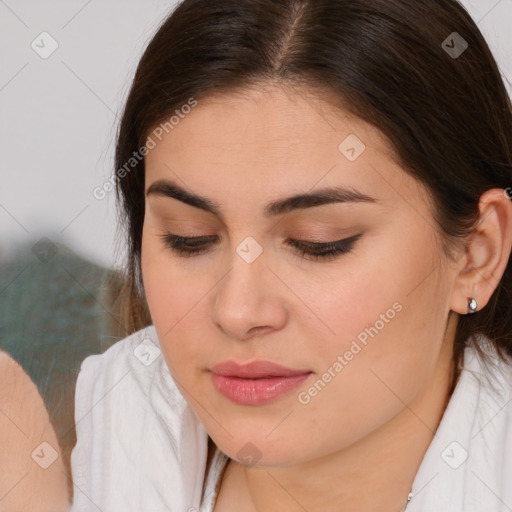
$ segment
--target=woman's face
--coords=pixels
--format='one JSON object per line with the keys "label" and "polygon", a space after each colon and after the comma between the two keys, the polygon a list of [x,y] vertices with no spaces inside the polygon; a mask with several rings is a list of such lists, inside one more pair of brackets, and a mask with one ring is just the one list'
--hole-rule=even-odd
{"label": "woman's face", "polygon": [[[145,193],[145,213],[142,243],[143,282],[151,315],[170,371],[190,405],[218,447],[231,458],[264,466],[277,466],[313,460],[351,445],[414,409],[419,429],[434,428],[419,420],[429,410],[433,386],[444,390],[451,355],[448,323],[456,270],[444,258],[426,191],[394,161],[390,147],[378,130],[314,97],[288,93],[280,89],[250,90],[243,95],[221,95],[201,101],[169,129],[153,132],[154,147],[146,157]],[[289,240],[323,243],[348,240],[338,245],[340,252],[324,259],[301,253]],[[294,371],[292,375],[264,366],[260,373],[244,374],[231,368],[213,368],[229,360],[242,366],[255,361],[268,361]],[[195,255],[180,254],[165,243],[166,232],[181,237],[206,237],[181,246],[181,250],[200,250]],[[208,202],[189,204],[153,185],[167,183]],[[280,208],[267,206],[297,195],[305,196]],[[302,247],[318,254],[326,250],[309,244]]]}

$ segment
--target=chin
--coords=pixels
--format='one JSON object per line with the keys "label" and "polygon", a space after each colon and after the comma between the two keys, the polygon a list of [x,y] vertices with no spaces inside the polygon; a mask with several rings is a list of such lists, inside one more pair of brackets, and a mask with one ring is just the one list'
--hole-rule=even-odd
{"label": "chin", "polygon": [[230,458],[247,467],[280,467],[289,466],[301,462],[300,457],[301,453],[296,443],[292,444],[283,444],[282,440],[275,440],[271,441],[261,434],[258,436],[248,436],[232,438],[218,442],[214,440],[219,449]]}

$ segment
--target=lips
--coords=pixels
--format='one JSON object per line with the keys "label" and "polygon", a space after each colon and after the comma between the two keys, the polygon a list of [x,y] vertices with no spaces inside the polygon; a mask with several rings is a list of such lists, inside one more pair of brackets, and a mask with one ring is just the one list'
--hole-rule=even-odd
{"label": "lips", "polygon": [[212,372],[225,377],[237,377],[241,379],[259,379],[263,377],[292,377],[296,375],[304,375],[305,373],[309,373],[309,370],[293,370],[268,361],[255,361],[251,363],[243,365],[239,365],[233,361],[225,361],[225,362],[217,364],[212,368]]}
{"label": "lips", "polygon": [[211,370],[214,386],[220,393],[234,403],[241,405],[259,405],[276,399],[292,390],[308,378],[311,373],[311,370],[297,370],[284,367],[268,361],[256,361],[241,366],[233,361],[226,361],[213,366]]}

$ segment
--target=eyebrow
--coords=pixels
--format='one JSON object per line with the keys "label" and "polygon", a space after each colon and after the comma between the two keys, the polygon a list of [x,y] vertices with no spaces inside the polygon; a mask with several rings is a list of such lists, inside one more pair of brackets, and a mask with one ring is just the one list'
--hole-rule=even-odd
{"label": "eyebrow", "polygon": [[[296,195],[273,201],[265,206],[264,213],[265,217],[270,217],[284,214],[296,210],[300,210],[313,207],[336,203],[377,203],[377,200],[352,188],[335,187],[321,189],[306,193]],[[193,194],[187,191],[176,184],[166,180],[158,180],[150,185],[146,193],[147,197],[152,194],[172,198],[215,215],[222,219],[221,209],[220,205],[205,197]]]}

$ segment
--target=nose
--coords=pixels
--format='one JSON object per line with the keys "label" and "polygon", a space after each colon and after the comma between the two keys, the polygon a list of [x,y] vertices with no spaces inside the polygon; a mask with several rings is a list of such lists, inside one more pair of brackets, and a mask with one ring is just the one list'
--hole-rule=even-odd
{"label": "nose", "polygon": [[221,279],[216,288],[216,295],[212,313],[212,322],[228,337],[240,340],[246,340],[255,336],[281,329],[286,323],[288,316],[285,299],[281,294],[285,293],[283,286],[273,273],[266,267],[264,253],[251,263],[246,262],[235,251],[230,261],[231,267],[225,276]]}

